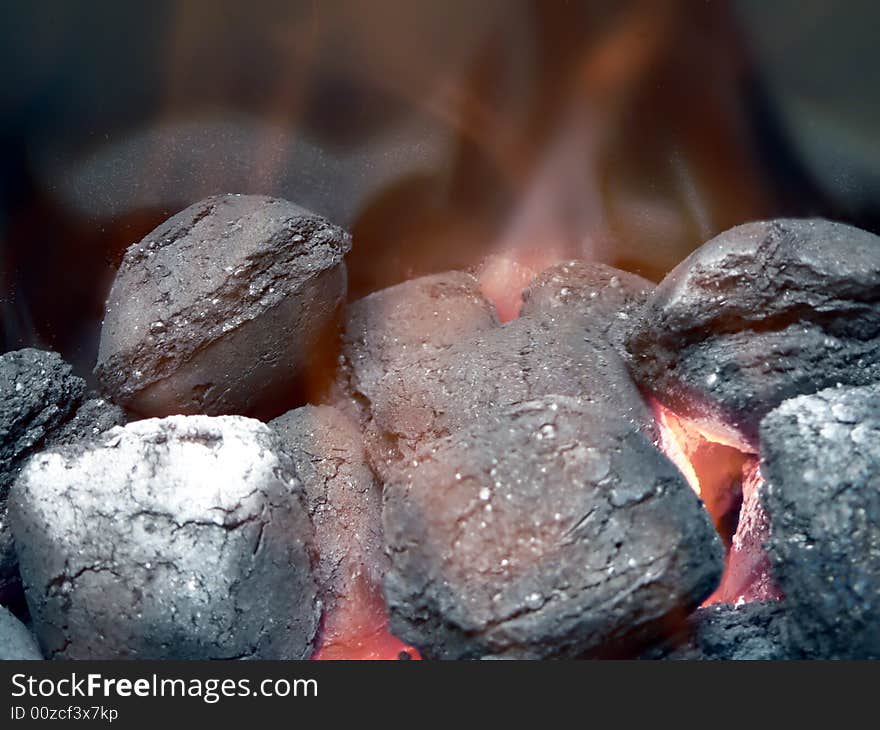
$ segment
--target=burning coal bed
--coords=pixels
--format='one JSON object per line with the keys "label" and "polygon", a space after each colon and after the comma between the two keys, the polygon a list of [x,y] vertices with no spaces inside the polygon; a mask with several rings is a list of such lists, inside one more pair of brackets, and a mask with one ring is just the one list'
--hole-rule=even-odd
{"label": "burning coal bed", "polygon": [[95,372],[103,392],[93,395],[57,354],[27,348],[0,356],[0,603],[0,654],[4,658],[504,658],[633,657],[658,658],[835,658],[880,656],[880,238],[825,220],[780,220],[742,225],[714,238],[682,262],[658,285],[603,265],[571,260],[537,273],[523,291],[520,316],[502,324],[478,277],[463,271],[416,278],[346,305],[348,234],[322,218],[284,200],[230,195],[211,198],[179,213],[127,251],[109,296]]}

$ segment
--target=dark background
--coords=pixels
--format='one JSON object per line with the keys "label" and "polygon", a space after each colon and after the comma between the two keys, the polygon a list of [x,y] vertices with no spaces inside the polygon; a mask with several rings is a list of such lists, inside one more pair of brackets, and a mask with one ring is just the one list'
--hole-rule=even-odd
{"label": "dark background", "polygon": [[575,2],[528,0],[465,2],[358,0],[319,2],[156,1],[147,3],[94,0],[90,2],[1,2],[0,48],[0,337],[4,351],[30,344],[57,349],[85,376],[93,364],[104,299],[122,252],[170,214],[213,192],[274,193],[307,206],[352,229],[355,239],[349,262],[351,297],[430,271],[475,266],[487,255],[504,255],[529,265],[573,256],[605,261],[657,280],[691,250],[719,231],[750,219],[783,215],[823,215],[877,231],[880,225],[880,74],[876,60],[880,5],[867,0],[735,1],[672,0]]}

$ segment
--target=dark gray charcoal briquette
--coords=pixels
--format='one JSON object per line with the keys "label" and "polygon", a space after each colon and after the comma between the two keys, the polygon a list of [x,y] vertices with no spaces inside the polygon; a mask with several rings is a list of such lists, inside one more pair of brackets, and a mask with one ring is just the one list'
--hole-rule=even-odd
{"label": "dark gray charcoal briquette", "polygon": [[784,604],[774,601],[744,603],[740,605],[716,604],[698,609],[687,621],[680,634],[666,646],[649,651],[642,657],[648,659],[691,660],[780,660],[804,658],[793,646],[791,635],[792,624]]}
{"label": "dark gray charcoal briquette", "polygon": [[350,247],[349,235],[316,214],[281,199],[255,196],[226,195],[209,198],[175,215],[126,252],[108,299],[95,372],[115,401],[147,417],[178,413],[231,414],[277,416],[313,385],[309,375],[323,373],[332,349],[333,328],[346,291],[346,274],[343,257]]}
{"label": "dark gray charcoal briquette", "polygon": [[93,397],[84,401],[69,420],[56,430],[51,441],[52,445],[59,444],[68,444],[85,439],[93,438],[118,425],[124,425],[127,421],[124,410],[119,406],[104,398]]}
{"label": "dark gray charcoal briquette", "polygon": [[788,401],[770,414],[761,425],[762,472],[766,481],[760,497],[770,519],[769,549],[773,574],[785,594],[787,605],[795,620],[798,641],[810,654],[823,657],[880,658],[880,386],[831,389]]}
{"label": "dark gray charcoal briquette", "polygon": [[650,431],[654,422],[621,357],[597,332],[588,328],[579,312],[563,307],[526,316],[500,326],[490,305],[478,293],[476,280],[468,275],[452,273],[418,280],[380,292],[355,304],[345,337],[345,360],[349,386],[367,415],[367,443],[372,465],[385,477],[399,463],[408,461],[421,446],[473,423],[487,412],[548,394],[580,396],[606,404],[638,427]]}
{"label": "dark gray charcoal briquette", "polygon": [[634,359],[634,371],[640,384],[676,413],[698,421],[711,430],[720,431],[746,449],[757,452],[758,426],[763,416],[786,399],[837,384],[864,385],[880,380],[880,238],[870,233],[826,220],[780,220],[744,224],[721,234],[698,249],[669,274],[650,297],[638,327],[627,343]]}
{"label": "dark gray charcoal briquette", "polygon": [[562,311],[574,311],[581,315],[586,326],[601,335],[621,353],[625,353],[624,340],[632,328],[643,305],[655,287],[654,283],[637,275],[602,264],[574,260],[557,264],[541,272],[523,293],[523,305],[520,316],[530,316],[540,313],[550,313]]}
{"label": "dark gray charcoal briquette", "polygon": [[392,631],[433,658],[512,657],[530,658],[617,655],[654,634],[668,615],[691,610],[715,588],[721,573],[723,549],[707,514],[676,468],[632,424],[607,408],[573,397],[553,396],[526,402],[491,414],[454,434],[426,445],[385,488],[383,526],[391,564],[385,583]]}
{"label": "dark gray charcoal briquette", "polygon": [[498,323],[494,308],[481,294],[479,282],[472,275],[461,272],[447,272],[411,280],[372,294],[351,304],[347,309],[343,343],[347,376],[352,390],[369,401],[375,399],[382,389],[385,376],[410,364],[429,360],[443,350],[479,332],[493,329]]}
{"label": "dark gray charcoal briquette", "polygon": [[85,381],[73,375],[72,368],[57,353],[31,349],[25,349],[3,354],[0,358],[0,475],[0,490],[5,490],[14,479],[16,474],[14,466],[35,449],[40,447],[48,437],[72,417],[80,403],[85,391]]}
{"label": "dark gray charcoal briquette", "polygon": [[297,474],[305,489],[311,519],[315,529],[315,544],[318,557],[315,575],[326,611],[333,611],[338,604],[353,601],[365,592],[380,594],[386,564],[381,531],[381,491],[366,461],[362,434],[356,423],[341,411],[329,406],[307,406],[289,412],[271,422],[284,448],[292,456]]}
{"label": "dark gray charcoal briquette", "polygon": [[145,420],[114,429],[92,441],[52,448],[30,459],[10,493],[10,513],[28,605],[46,658],[214,659],[219,658],[304,658],[310,653],[319,618],[310,557],[312,534],[303,492],[290,459],[281,449],[275,434],[265,424],[239,417],[175,417]]}

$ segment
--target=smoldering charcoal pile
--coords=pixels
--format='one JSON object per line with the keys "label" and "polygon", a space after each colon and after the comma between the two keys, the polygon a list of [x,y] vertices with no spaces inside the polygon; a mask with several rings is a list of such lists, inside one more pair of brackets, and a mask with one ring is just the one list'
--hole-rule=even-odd
{"label": "smoldering charcoal pile", "polygon": [[[0,605],[0,658],[306,658],[338,635],[357,642],[364,600],[391,632],[429,658],[635,657],[673,659],[749,659],[880,656],[880,238],[828,221],[777,220],[734,227],[697,250],[658,285],[599,263],[566,261],[540,272],[524,291],[520,317],[503,325],[474,275],[456,270],[413,279],[346,304],[348,234],[321,217],[276,197],[222,195],[181,211],[127,251],[110,292],[95,372],[105,392],[87,394],[84,382],[57,354],[27,349],[0,356]],[[672,461],[667,425],[673,417],[707,454],[680,466],[697,487],[713,485],[708,506],[725,505],[723,543],[704,504]],[[728,473],[710,474],[718,441],[726,449]]]}

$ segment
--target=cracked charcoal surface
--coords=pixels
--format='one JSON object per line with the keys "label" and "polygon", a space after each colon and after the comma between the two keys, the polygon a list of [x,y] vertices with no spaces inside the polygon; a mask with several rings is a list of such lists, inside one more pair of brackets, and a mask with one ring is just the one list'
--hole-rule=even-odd
{"label": "cracked charcoal surface", "polygon": [[550,312],[559,308],[577,311],[584,319],[586,325],[603,336],[622,354],[626,353],[624,340],[632,328],[638,313],[655,287],[654,283],[637,275],[602,264],[574,260],[557,264],[541,272],[523,293],[523,305],[520,316],[527,316]]}
{"label": "cracked charcoal surface", "polygon": [[880,386],[827,389],[817,394],[790,400],[771,413],[761,425],[762,469],[766,482],[760,497],[770,519],[769,550],[773,574],[785,594],[789,609],[796,618],[797,640],[812,655],[830,658],[880,658]]}
{"label": "cracked charcoal surface", "polygon": [[318,621],[318,606],[311,571],[311,527],[294,466],[267,425],[240,417],[177,417],[144,420],[111,430],[93,441],[51,448],[30,460],[10,493],[10,513],[28,605],[41,646],[48,658],[206,659],[211,658],[303,658],[310,653]]}
{"label": "cracked charcoal surface", "polygon": [[279,415],[304,393],[321,385],[310,380],[309,373],[324,370],[316,365],[331,355],[333,331],[346,290],[346,273],[343,257],[350,247],[350,236],[321,217],[284,200],[259,196],[221,195],[204,200],[175,215],[126,252],[108,299],[95,372],[115,401],[144,415],[161,416],[173,413],[236,414],[270,417]]}
{"label": "cracked charcoal surface", "polygon": [[428,445],[385,488],[383,524],[391,565],[384,584],[393,632],[432,658],[518,657],[525,658],[620,654],[621,648],[653,637],[669,614],[694,609],[716,586],[721,574],[723,549],[707,514],[676,468],[625,420],[601,406],[571,397],[552,395],[488,414],[479,423]]}
{"label": "cracked charcoal surface", "polygon": [[44,446],[70,417],[79,403],[85,389],[85,381],[73,375],[71,367],[57,353],[31,349],[24,349],[0,355],[0,597],[16,589],[18,582],[15,551],[6,513],[6,504],[9,488],[27,457]]}
{"label": "cracked charcoal surface", "polygon": [[314,574],[327,612],[335,609],[338,603],[355,600],[359,590],[379,594],[387,563],[381,532],[381,491],[366,461],[362,435],[356,422],[332,406],[306,406],[289,412],[269,423],[279,435],[284,449],[292,456],[298,477],[304,485],[310,514],[315,531],[315,541],[318,558]]}
{"label": "cracked charcoal surface", "polygon": [[721,432],[749,451],[757,451],[760,419],[788,397],[811,393],[836,384],[862,385],[880,381],[880,238],[867,232],[830,221],[781,219],[741,225],[717,236],[689,256],[660,283],[645,307],[637,329],[628,341],[637,380],[670,409]]}
{"label": "cracked charcoal surface", "polygon": [[671,647],[657,648],[646,653],[643,658],[650,659],[695,660],[780,660],[804,658],[791,642],[792,622],[784,604],[773,601],[747,603],[737,606],[726,604],[718,604],[698,609],[688,620],[679,640]]}
{"label": "cracked charcoal surface", "polygon": [[399,462],[409,461],[420,445],[452,433],[478,420],[486,412],[550,394],[584,396],[607,404],[646,431],[653,429],[653,419],[621,359],[602,337],[591,332],[576,313],[559,308],[526,316],[499,326],[489,303],[478,293],[476,280],[465,274],[447,274],[418,280],[374,294],[354,305],[345,336],[344,351],[350,386],[366,407],[370,419],[367,442],[371,463],[385,479]]}
{"label": "cracked charcoal surface", "polygon": [[6,609],[0,606],[0,660],[39,660],[43,658],[36,640],[27,627]]}

